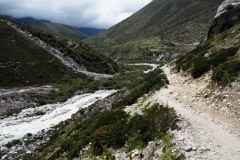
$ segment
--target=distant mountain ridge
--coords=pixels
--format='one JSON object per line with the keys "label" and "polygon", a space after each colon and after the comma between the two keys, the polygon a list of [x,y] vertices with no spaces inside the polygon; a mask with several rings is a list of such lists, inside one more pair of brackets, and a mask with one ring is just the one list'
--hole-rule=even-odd
{"label": "distant mountain ridge", "polygon": [[98,34],[104,31],[105,30],[107,30],[103,28],[101,29],[96,28],[82,27],[75,27],[75,28],[84,33],[88,35],[89,36],[93,36]]}
{"label": "distant mountain ridge", "polygon": [[31,17],[19,18],[15,18],[7,16],[7,17],[30,26],[38,28],[47,30],[53,32],[70,36],[77,39],[82,40],[89,37],[89,36],[93,36],[99,33],[107,29],[101,28],[97,29],[99,28],[83,27],[75,27],[63,24],[55,23],[48,20],[39,20]]}
{"label": "distant mountain ridge", "polygon": [[17,21],[30,26],[46,30],[56,33],[62,34],[68,36],[81,40],[85,39],[85,38],[89,37],[89,36],[82,32],[71,26],[57,23],[54,23],[48,20],[38,20],[31,17],[21,18],[15,18],[9,17]]}

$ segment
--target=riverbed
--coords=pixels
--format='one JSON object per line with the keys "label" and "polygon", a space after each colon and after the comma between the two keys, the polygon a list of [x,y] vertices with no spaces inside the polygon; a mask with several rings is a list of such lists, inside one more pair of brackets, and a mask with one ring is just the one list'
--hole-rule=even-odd
{"label": "riverbed", "polygon": [[31,108],[22,110],[19,114],[15,116],[11,116],[1,120],[0,123],[0,146],[15,139],[19,139],[28,133],[35,134],[40,131],[55,126],[61,122],[71,118],[71,115],[75,113],[80,109],[85,108],[96,102],[97,100],[106,98],[108,96],[116,92],[116,90],[101,90],[94,93],[83,94],[81,95],[77,95],[69,99],[63,103],[49,104],[41,106],[35,108]]}

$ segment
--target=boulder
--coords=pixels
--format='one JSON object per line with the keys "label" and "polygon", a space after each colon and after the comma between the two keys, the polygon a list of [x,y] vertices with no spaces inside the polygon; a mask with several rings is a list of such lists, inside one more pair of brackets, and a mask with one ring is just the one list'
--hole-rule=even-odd
{"label": "boulder", "polygon": [[214,20],[208,32],[208,39],[215,36],[216,35],[228,29],[229,29],[235,24],[240,21],[240,1],[234,2],[234,3],[230,1],[224,1],[222,5],[219,7],[218,12],[214,18]]}

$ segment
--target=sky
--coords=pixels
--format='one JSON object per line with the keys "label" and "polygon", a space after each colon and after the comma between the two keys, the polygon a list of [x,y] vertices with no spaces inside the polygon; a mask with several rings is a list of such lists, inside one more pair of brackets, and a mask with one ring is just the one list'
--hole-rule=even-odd
{"label": "sky", "polygon": [[87,27],[104,28],[108,28],[121,21],[128,17],[152,1],[153,0],[0,0],[0,14],[5,15],[12,16],[16,18],[31,17],[38,19],[49,20],[53,22],[61,23],[66,24],[77,27]]}

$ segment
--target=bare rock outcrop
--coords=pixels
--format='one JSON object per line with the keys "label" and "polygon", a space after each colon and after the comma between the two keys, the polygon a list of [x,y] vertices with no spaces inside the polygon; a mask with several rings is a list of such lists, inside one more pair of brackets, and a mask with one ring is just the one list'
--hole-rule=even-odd
{"label": "bare rock outcrop", "polygon": [[227,0],[223,2],[222,5],[219,6],[217,13],[214,18],[213,22],[210,28],[209,29],[208,34],[208,38],[214,37],[213,36],[225,31],[225,30],[229,29],[235,24],[238,22],[240,22],[240,1],[238,0]]}

